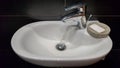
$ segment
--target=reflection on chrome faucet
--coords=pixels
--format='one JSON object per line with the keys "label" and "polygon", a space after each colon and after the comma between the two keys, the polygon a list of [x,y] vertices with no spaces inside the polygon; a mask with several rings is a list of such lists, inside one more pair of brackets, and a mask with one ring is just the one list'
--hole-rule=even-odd
{"label": "reflection on chrome faucet", "polygon": [[86,28],[86,23],[85,10],[85,4],[78,4],[65,8],[65,11],[75,10],[76,8],[77,12],[76,11],[64,16],[62,19],[62,21],[66,23],[67,21],[68,23],[68,20],[74,23],[77,23],[75,25],[80,29]]}

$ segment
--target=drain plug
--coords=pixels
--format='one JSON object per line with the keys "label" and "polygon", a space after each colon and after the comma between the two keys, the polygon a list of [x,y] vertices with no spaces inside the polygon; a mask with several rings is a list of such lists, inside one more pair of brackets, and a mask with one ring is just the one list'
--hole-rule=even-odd
{"label": "drain plug", "polygon": [[60,43],[56,45],[56,49],[60,50],[61,51],[65,50],[66,49],[66,45],[64,43]]}

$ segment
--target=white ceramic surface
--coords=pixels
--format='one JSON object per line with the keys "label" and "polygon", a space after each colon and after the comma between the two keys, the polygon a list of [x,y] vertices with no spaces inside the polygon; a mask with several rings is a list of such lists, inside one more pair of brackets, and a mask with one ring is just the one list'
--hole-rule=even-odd
{"label": "white ceramic surface", "polygon": [[65,43],[67,48],[63,51],[60,51],[55,48],[56,44],[59,43],[66,30],[69,25],[60,21],[41,21],[39,22],[35,22],[24,26],[17,31],[13,36],[11,41],[11,45],[15,53],[19,56],[26,61],[27,61],[34,64],[45,66],[55,67],[70,66],[85,66],[93,64],[103,59],[110,51],[112,47],[112,41],[110,38],[110,37],[99,39],[94,38],[89,35],[86,31],[86,29],[78,30],[74,31],[69,39],[67,39]]}

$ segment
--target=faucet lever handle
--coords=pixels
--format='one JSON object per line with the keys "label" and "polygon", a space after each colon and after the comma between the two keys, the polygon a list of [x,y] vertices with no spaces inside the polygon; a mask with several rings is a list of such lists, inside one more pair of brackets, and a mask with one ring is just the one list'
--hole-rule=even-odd
{"label": "faucet lever handle", "polygon": [[65,11],[68,11],[76,9],[83,11],[83,9],[82,8],[84,4],[78,3],[80,4],[76,4],[65,8]]}
{"label": "faucet lever handle", "polygon": [[78,4],[73,5],[65,8],[65,11],[69,11],[77,9],[77,13],[83,16],[85,16],[85,4],[78,3]]}

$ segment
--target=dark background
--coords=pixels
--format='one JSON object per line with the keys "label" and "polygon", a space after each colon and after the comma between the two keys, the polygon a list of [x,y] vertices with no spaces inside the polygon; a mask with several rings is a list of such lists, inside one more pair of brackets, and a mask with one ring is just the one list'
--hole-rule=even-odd
{"label": "dark background", "polygon": [[[43,20],[59,20],[62,16],[66,14],[66,13],[64,10],[64,0],[0,0],[0,68],[28,68],[39,68],[43,66],[37,66],[24,61],[21,59],[12,51],[10,43],[12,37],[16,30],[17,30],[21,27],[32,22]],[[85,2],[87,5],[87,12],[93,14],[93,16],[97,18],[100,21],[105,23],[110,26],[111,30],[110,37],[112,38],[113,42],[113,48],[109,54],[104,61],[100,61],[100,62],[90,66],[84,67],[82,68],[104,68],[102,67],[109,68],[120,68],[120,4],[119,0],[82,0],[84,1],[78,0],[67,0],[67,5],[76,4],[74,3],[81,2]],[[30,9],[32,8],[33,10]],[[44,66],[43,68],[45,68]],[[36,12],[37,11],[39,12]]]}

